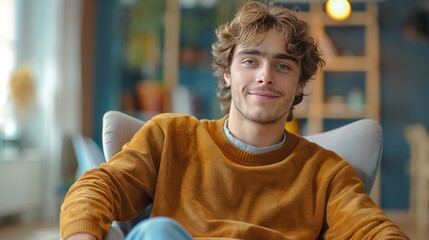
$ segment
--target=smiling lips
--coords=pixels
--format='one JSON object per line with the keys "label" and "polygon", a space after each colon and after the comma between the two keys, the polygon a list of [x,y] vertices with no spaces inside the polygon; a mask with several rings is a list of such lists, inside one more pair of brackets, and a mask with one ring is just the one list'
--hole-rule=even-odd
{"label": "smiling lips", "polygon": [[278,97],[278,96],[270,92],[262,92],[259,91],[255,92],[249,92],[249,94],[255,96],[263,98],[273,98]]}
{"label": "smiling lips", "polygon": [[280,95],[281,97],[281,93],[271,88],[265,88],[263,89],[249,89],[248,94],[254,96],[262,98],[270,99],[279,97]]}

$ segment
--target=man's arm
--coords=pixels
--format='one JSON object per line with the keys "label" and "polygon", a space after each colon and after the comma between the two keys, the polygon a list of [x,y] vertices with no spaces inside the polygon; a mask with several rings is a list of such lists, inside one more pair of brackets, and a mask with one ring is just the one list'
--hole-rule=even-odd
{"label": "man's arm", "polygon": [[90,170],[84,173],[75,184],[74,183],[68,192],[61,208],[60,225],[61,237],[66,238],[77,233],[84,233],[92,234],[98,239],[107,234],[114,220],[125,221],[137,216],[149,203],[153,194],[156,178],[156,173],[151,164],[146,165],[141,155],[134,150],[126,148],[113,159],[107,163],[101,165],[100,168]]}
{"label": "man's arm", "polygon": [[107,234],[114,220],[122,221],[126,221],[135,217],[151,202],[154,195],[157,176],[157,167],[159,164],[154,163],[159,161],[163,145],[163,134],[159,128],[149,120],[136,134],[131,141],[124,146],[121,151],[106,163],[102,164],[99,168],[93,169],[86,172],[72,186],[69,190],[61,207],[60,224],[60,233],[62,238],[67,238],[75,234],[82,233],[92,234],[96,239],[100,239]]}
{"label": "man's arm", "polygon": [[365,239],[369,237],[371,239],[409,239],[399,228],[397,225],[387,218],[381,209],[371,200],[369,196],[363,193],[363,185],[351,166],[346,166],[339,171],[333,179],[330,185],[327,201],[326,221],[329,228],[325,231],[324,239]]}

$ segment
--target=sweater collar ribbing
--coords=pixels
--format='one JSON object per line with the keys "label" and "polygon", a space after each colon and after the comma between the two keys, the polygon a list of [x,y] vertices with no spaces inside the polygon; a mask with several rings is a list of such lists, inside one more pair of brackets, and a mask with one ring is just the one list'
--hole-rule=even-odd
{"label": "sweater collar ribbing", "polygon": [[237,163],[244,165],[253,166],[260,166],[272,164],[279,162],[285,159],[292,151],[295,147],[298,142],[298,137],[295,135],[288,132],[287,133],[286,143],[278,149],[270,152],[258,154],[254,154],[240,149],[233,144],[229,140],[225,134],[223,129],[227,116],[226,116],[218,120],[215,120],[214,123],[212,130],[211,128],[213,138],[226,157]]}

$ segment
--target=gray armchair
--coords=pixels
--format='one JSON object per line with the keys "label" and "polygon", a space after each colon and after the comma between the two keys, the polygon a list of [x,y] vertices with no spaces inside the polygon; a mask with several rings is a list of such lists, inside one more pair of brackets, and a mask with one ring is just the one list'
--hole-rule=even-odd
{"label": "gray armchair", "polygon": [[[315,135],[305,136],[309,141],[314,142],[327,149],[334,151],[347,161],[354,167],[364,184],[365,193],[370,194],[381,159],[383,143],[381,126],[378,121],[367,119],[361,119],[341,127]],[[124,144],[129,141],[133,136],[143,125],[144,121],[138,119],[118,111],[109,111],[104,115],[103,122],[103,149],[105,158],[108,160],[121,149]],[[117,236],[122,236],[127,233],[135,223],[149,216],[150,212],[150,205],[139,217],[128,222],[124,223],[114,223],[107,239],[121,239]]]}

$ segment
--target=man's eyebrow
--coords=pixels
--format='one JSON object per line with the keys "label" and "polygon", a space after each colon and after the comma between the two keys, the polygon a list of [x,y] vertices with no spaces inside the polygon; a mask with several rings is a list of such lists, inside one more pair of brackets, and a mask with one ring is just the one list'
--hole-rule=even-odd
{"label": "man's eyebrow", "polygon": [[[237,53],[237,56],[242,55],[252,55],[263,56],[268,55],[256,49],[244,49]],[[278,54],[274,54],[274,58],[278,59],[291,60],[297,63],[298,63],[298,59],[295,57],[289,54],[281,53],[276,53]]]}
{"label": "man's eyebrow", "polygon": [[279,53],[280,54],[276,54],[275,53],[274,58],[279,59],[291,60],[295,62],[296,63],[298,63],[298,59],[295,57],[289,54]]}
{"label": "man's eyebrow", "polygon": [[257,56],[263,55],[262,52],[258,51],[260,50],[254,49],[244,49],[242,50],[236,54],[239,55],[259,55]]}

